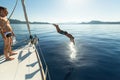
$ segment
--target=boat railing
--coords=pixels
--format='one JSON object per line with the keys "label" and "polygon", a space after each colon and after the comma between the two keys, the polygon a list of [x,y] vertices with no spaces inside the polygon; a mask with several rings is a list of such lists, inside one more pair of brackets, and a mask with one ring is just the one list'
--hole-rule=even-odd
{"label": "boat railing", "polygon": [[41,48],[40,45],[39,39],[35,36],[36,37],[32,39],[31,43],[34,44],[35,44],[35,50],[38,61],[40,69],[40,70],[42,77],[43,80],[51,80],[50,74],[49,71],[48,66],[45,59]]}

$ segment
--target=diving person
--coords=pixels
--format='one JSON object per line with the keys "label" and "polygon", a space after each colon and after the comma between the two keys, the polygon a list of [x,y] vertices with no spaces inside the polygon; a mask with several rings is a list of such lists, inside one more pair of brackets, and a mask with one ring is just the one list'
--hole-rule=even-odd
{"label": "diving person", "polygon": [[68,37],[69,39],[70,37],[70,41],[73,42],[74,46],[75,44],[74,37],[69,33],[66,31],[61,30],[59,27],[60,26],[56,24],[52,24],[56,27],[57,32]]}

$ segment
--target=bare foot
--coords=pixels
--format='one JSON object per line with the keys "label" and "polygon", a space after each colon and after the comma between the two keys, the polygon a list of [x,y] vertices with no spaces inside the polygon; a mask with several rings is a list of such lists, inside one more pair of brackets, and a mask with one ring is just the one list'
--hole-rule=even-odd
{"label": "bare foot", "polygon": [[13,58],[8,57],[7,59],[6,57],[6,61],[10,61],[15,59]]}
{"label": "bare foot", "polygon": [[10,56],[18,54],[16,53],[10,53]]}

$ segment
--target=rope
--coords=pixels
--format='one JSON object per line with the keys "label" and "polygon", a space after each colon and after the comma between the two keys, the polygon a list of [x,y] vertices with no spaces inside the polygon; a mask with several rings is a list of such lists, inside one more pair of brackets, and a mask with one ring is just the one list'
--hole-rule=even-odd
{"label": "rope", "polygon": [[18,0],[16,0],[15,6],[14,7],[9,17],[8,18],[9,21],[14,12],[18,3]]}
{"label": "rope", "polygon": [[22,1],[22,4],[24,12],[24,16],[26,20],[27,25],[30,37],[31,38],[32,37],[31,34],[30,27],[27,15],[26,8],[24,2],[24,0],[20,0]]}

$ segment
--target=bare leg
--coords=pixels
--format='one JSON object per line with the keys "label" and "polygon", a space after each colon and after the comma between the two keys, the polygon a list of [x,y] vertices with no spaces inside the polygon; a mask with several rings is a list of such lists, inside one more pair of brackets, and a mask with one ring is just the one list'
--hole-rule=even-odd
{"label": "bare leg", "polygon": [[9,52],[11,55],[12,51],[11,48],[12,42],[12,38],[10,36],[9,40],[10,38],[9,46],[10,44],[9,48]]}
{"label": "bare leg", "polygon": [[12,37],[10,37],[10,43],[8,44],[10,44],[9,48],[9,52],[10,54],[9,55],[11,56],[16,54],[18,53],[13,53],[12,50],[11,46],[13,42],[12,41]]}
{"label": "bare leg", "polygon": [[10,42],[10,38],[6,38],[5,40],[4,38],[4,53],[6,60],[13,60],[15,58],[10,58],[8,54],[9,50]]}
{"label": "bare leg", "polygon": [[4,40],[4,52],[5,58],[6,58],[10,57],[8,55],[8,50],[7,52],[8,48],[8,42],[7,44],[8,40],[6,37]]}

